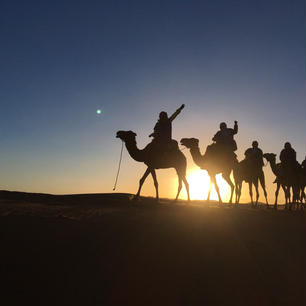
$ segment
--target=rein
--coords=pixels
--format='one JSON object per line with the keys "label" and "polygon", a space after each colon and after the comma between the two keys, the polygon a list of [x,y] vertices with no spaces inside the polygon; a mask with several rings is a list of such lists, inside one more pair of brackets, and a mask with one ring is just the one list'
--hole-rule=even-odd
{"label": "rein", "polygon": [[113,191],[116,190],[117,184],[118,179],[120,170],[121,164],[122,159],[123,151],[124,142],[122,140],[122,143],[120,155],[119,163],[116,177],[113,189]]}

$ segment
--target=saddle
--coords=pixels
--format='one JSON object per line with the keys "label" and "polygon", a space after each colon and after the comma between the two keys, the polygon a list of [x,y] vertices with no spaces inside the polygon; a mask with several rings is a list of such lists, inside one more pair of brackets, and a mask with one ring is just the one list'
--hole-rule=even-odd
{"label": "saddle", "polygon": [[155,156],[159,159],[160,158],[164,159],[168,156],[172,154],[174,152],[179,151],[178,141],[171,139],[171,141],[167,142],[159,142],[153,139],[152,142],[147,145],[145,149],[148,155],[149,153],[151,156]]}
{"label": "saddle", "polygon": [[238,162],[237,157],[237,156],[231,149],[226,146],[214,143],[212,144],[207,146],[207,147],[206,151],[204,155],[206,159],[212,162],[221,164],[225,164],[234,163]]}
{"label": "saddle", "polygon": [[280,163],[280,178],[282,179],[286,179],[292,177],[297,177],[299,173],[301,168],[298,162],[294,163],[282,163],[284,162]]}

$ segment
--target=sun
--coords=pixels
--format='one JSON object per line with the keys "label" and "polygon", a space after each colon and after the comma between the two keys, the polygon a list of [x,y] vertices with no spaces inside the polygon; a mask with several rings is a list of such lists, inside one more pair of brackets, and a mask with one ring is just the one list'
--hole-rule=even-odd
{"label": "sun", "polygon": [[[207,171],[201,170],[194,170],[187,175],[187,179],[189,184],[190,194],[191,200],[202,200],[207,199],[208,192],[210,184],[210,178],[207,173]],[[230,197],[230,187],[227,183],[222,177],[219,173],[216,178],[219,188],[222,201],[227,201]],[[213,186],[210,197],[211,200],[218,200],[218,196],[216,191]]]}

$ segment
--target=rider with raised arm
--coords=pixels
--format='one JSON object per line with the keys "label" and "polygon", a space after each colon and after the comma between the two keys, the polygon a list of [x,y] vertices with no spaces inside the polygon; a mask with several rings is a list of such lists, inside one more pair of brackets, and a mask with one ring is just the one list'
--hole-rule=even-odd
{"label": "rider with raised arm", "polygon": [[157,144],[164,145],[168,146],[172,141],[172,122],[178,115],[185,106],[183,103],[180,108],[178,108],[169,118],[167,113],[163,111],[159,114],[159,118],[157,122],[154,127],[154,131],[153,133],[148,136],[150,137],[154,137],[153,142]]}
{"label": "rider with raised arm", "polygon": [[211,155],[212,156],[216,156],[222,160],[227,162],[232,161],[236,161],[236,154],[233,152],[237,150],[237,145],[235,140],[234,139],[234,135],[237,134],[238,130],[238,124],[236,120],[234,123],[234,128],[227,128],[227,127],[226,123],[222,122],[220,125],[220,130],[216,133],[212,139],[215,143],[208,149]]}

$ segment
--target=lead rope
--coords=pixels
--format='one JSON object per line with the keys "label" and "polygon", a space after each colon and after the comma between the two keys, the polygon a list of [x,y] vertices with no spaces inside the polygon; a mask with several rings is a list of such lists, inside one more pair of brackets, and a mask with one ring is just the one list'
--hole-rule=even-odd
{"label": "lead rope", "polygon": [[124,143],[122,140],[122,143],[120,157],[118,168],[117,174],[116,176],[115,183],[113,189],[113,191],[116,190],[117,184],[118,179],[121,165],[122,158],[123,152],[123,147]]}

